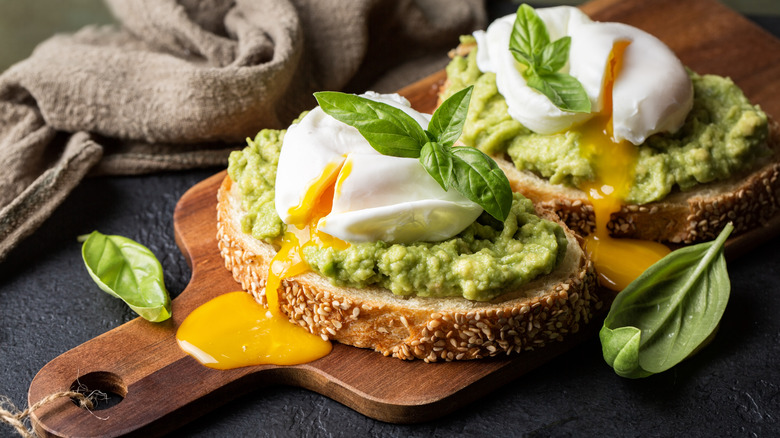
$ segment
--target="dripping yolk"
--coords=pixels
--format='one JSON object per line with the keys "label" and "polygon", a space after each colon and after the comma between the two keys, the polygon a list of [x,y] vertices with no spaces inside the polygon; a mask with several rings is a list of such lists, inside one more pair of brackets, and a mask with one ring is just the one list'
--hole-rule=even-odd
{"label": "dripping yolk", "polygon": [[615,239],[610,236],[607,227],[611,214],[620,210],[622,204],[631,189],[638,152],[636,146],[626,141],[617,142],[613,139],[612,94],[613,85],[622,65],[624,52],[629,42],[621,41],[614,44],[608,63],[604,88],[605,103],[603,111],[582,126],[581,149],[583,156],[593,163],[595,179],[579,187],[586,192],[593,206],[596,223],[596,232],[586,237],[586,248],[595,266],[601,284],[613,290],[620,291],[649,267],[671,251],[665,246],[656,242],[631,239]]}
{"label": "dripping yolk", "polygon": [[351,170],[351,161],[329,164],[321,175],[309,187],[299,205],[290,211],[292,218],[291,223],[279,242],[280,248],[270,265],[265,288],[268,305],[268,310],[254,301],[251,295],[243,291],[230,293],[220,296],[199,307],[189,315],[178,329],[176,337],[180,348],[208,367],[222,369],[264,364],[289,365],[310,362],[326,355],[331,351],[332,344],[288,320],[279,308],[278,291],[282,280],[308,271],[309,267],[303,256],[302,249],[309,245],[346,249],[350,244],[318,230],[317,225],[320,219],[330,213],[334,196]]}
{"label": "dripping yolk", "polygon": [[327,215],[332,207],[333,187],[337,179],[344,164],[344,160],[328,163],[319,177],[310,184],[298,206],[292,208],[288,211],[290,223],[301,229],[310,224],[313,218]]}
{"label": "dripping yolk", "polygon": [[310,185],[299,205],[290,210],[290,223],[280,242],[281,247],[271,262],[266,282],[266,295],[269,311],[276,316],[280,314],[277,291],[281,284],[282,279],[300,274],[309,270],[302,252],[304,247],[310,245],[317,245],[321,247],[333,247],[337,249],[346,249],[350,244],[317,229],[317,225],[320,219],[330,213],[336,188],[344,180],[351,170],[351,165],[345,165],[343,161],[329,163],[319,178]]}

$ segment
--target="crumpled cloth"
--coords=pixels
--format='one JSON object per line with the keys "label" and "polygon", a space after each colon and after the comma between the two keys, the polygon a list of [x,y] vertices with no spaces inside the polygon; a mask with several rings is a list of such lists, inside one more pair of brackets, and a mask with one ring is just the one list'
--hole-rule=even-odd
{"label": "crumpled cloth", "polygon": [[301,112],[316,105],[311,93],[323,90],[366,91],[392,91],[444,67],[448,50],[458,44],[458,36],[484,26],[487,17],[481,0],[105,0],[119,25],[87,27],[72,35],[57,35],[38,46],[30,57],[0,74],[0,261],[21,240],[37,228],[85,176],[97,174],[136,174],[155,171],[225,165],[229,153],[262,128],[283,128]]}

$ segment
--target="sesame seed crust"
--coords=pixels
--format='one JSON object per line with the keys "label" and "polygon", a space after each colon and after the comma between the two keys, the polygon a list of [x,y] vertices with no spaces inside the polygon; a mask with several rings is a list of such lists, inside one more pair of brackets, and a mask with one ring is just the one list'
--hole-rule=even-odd
{"label": "sesame seed crust", "polygon": [[[362,348],[370,348],[384,355],[406,360],[419,359],[429,362],[476,359],[519,353],[540,348],[551,342],[560,341],[591,321],[603,303],[596,291],[595,271],[581,248],[581,239],[567,230],[570,247],[564,260],[553,273],[489,302],[477,302],[459,298],[408,298],[396,296],[386,289],[372,287],[359,289],[336,287],[319,274],[308,272],[282,281],[279,293],[280,310],[294,323],[323,338]],[[266,306],[265,283],[269,263],[276,251],[273,247],[242,232],[240,224],[240,202],[230,180],[227,176],[218,192],[217,239],[220,253],[236,281],[260,303]]]}

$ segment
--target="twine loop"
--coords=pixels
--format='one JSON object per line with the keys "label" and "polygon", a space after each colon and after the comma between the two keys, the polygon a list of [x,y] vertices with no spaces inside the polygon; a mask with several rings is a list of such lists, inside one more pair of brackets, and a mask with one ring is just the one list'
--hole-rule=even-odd
{"label": "twine loop", "polygon": [[106,394],[100,391],[95,390],[87,394],[79,391],[64,391],[50,394],[31,406],[21,411],[18,410],[8,397],[4,396],[0,396],[0,423],[4,423],[13,427],[19,435],[25,438],[35,438],[35,432],[28,425],[31,413],[43,406],[63,397],[67,397],[74,401],[80,408],[84,408],[91,412],[95,407],[96,400],[105,400],[108,398]]}

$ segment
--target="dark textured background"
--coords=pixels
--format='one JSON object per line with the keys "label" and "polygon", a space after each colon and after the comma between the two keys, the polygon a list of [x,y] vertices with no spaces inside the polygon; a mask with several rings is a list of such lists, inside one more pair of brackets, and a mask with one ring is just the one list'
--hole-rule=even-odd
{"label": "dark textured background", "polygon": [[[433,422],[415,425],[395,425],[375,421],[314,392],[288,387],[262,388],[219,409],[177,431],[176,436],[413,436],[418,437],[507,434],[517,436],[699,436],[780,437],[780,294],[778,290],[780,254],[777,237],[740,259],[728,264],[732,282],[732,297],[715,340],[705,350],[666,373],[637,381],[618,378],[603,361],[597,338],[579,346],[541,368],[514,381],[480,401]],[[77,236],[97,229],[105,233],[125,235],[148,246],[162,260],[166,284],[174,297],[185,288],[191,272],[173,240],[172,215],[177,200],[189,187],[221,169],[212,169],[138,177],[92,178],[84,182],[34,235],[23,242],[0,267],[0,392],[20,407],[25,405],[28,386],[37,371],[56,356],[135,317],[128,308],[96,287],[83,267]],[[780,18],[774,16],[750,17],[780,37]],[[0,436],[12,435],[11,428],[0,424]]]}

